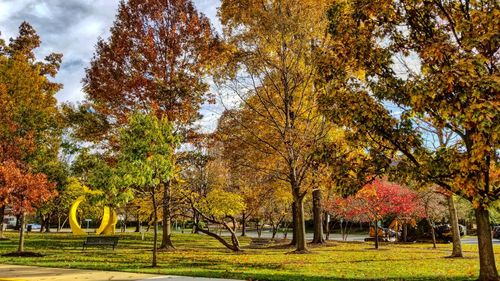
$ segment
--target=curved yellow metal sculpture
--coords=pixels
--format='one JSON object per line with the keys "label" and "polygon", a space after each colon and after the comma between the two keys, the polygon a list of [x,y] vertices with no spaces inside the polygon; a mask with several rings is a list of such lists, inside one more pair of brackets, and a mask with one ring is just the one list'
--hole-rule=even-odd
{"label": "curved yellow metal sculpture", "polygon": [[[96,235],[102,234],[109,235],[115,233],[116,223],[118,222],[118,218],[116,213],[116,211],[105,205],[103,215],[100,226],[96,231]],[[79,225],[76,213],[79,205],[85,198],[84,196],[80,196],[72,205],[69,212],[69,219],[71,230],[74,235],[85,235],[87,234]]]}
{"label": "curved yellow metal sculpture", "polygon": [[103,234],[110,235],[115,233],[115,228],[117,221],[118,223],[118,218],[116,212],[113,210],[111,210],[110,215],[110,219],[107,225],[104,229],[102,233]]}
{"label": "curved yellow metal sculpture", "polygon": [[78,222],[76,214],[79,204],[85,199],[84,196],[80,196],[72,205],[69,212],[69,221],[72,232],[75,235],[86,235],[86,232],[82,230]]}
{"label": "curved yellow metal sculpture", "polygon": [[96,231],[96,234],[101,234],[107,226],[109,222],[110,213],[110,209],[107,205],[106,207],[105,205],[103,215],[100,226]]}

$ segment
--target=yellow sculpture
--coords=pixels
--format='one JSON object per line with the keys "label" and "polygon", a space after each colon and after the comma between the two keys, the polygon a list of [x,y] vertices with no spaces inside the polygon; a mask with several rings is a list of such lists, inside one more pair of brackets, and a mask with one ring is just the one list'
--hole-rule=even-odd
{"label": "yellow sculpture", "polygon": [[[96,235],[102,234],[106,235],[110,235],[115,233],[115,228],[117,221],[118,223],[118,218],[116,212],[109,207],[105,205],[103,215],[100,226],[96,231]],[[70,209],[69,215],[69,219],[71,230],[74,235],[85,235],[87,234],[84,230],[83,231],[78,223],[76,214],[79,204],[85,199],[84,196],[80,196],[73,204]]]}
{"label": "yellow sculpture", "polygon": [[99,227],[96,231],[96,234],[101,234],[108,224],[109,223],[110,209],[107,205],[106,207],[105,205],[103,215],[100,226]]}
{"label": "yellow sculpture", "polygon": [[78,222],[76,215],[77,209],[80,203],[85,199],[84,196],[80,196],[72,205],[69,212],[69,221],[72,232],[75,235],[86,235],[86,232],[82,230]]}
{"label": "yellow sculpture", "polygon": [[117,221],[118,223],[118,218],[116,212],[113,210],[111,210],[109,220],[106,226],[102,232],[102,233],[106,235],[110,235],[115,233],[115,228]]}

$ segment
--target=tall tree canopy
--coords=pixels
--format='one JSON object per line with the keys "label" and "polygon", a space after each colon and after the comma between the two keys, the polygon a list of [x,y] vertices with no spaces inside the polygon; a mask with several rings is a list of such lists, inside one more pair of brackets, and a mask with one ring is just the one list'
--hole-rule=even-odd
{"label": "tall tree canopy", "polygon": [[[106,139],[112,147],[116,143],[116,127],[126,123],[129,113],[139,110],[150,110],[152,107],[159,118],[167,118],[173,124],[175,133],[181,135],[184,139],[191,136],[193,122],[200,118],[199,110],[202,103],[209,101],[206,73],[217,52],[218,41],[214,36],[209,20],[197,11],[190,0],[131,0],[122,1],[108,40],[100,39],[97,44],[96,51],[83,81],[88,100],[81,108],[68,114],[83,121],[77,127],[76,134],[86,139],[95,140]],[[165,185],[163,202],[164,212],[162,248],[173,247],[170,237],[170,220],[171,182]],[[95,129],[97,125],[104,130]],[[91,133],[86,135],[81,132]]]}
{"label": "tall tree canopy", "polygon": [[[474,203],[478,228],[481,280],[497,280],[498,276],[494,259],[487,207],[500,197],[498,170],[498,135],[500,122],[498,113],[499,25],[499,7],[497,1],[455,1],[391,0],[369,1],[360,0],[350,2],[336,1],[329,10],[330,24],[329,31],[335,43],[325,50],[325,60],[319,65],[333,89],[324,99],[324,110],[335,120],[369,133],[376,134],[389,141],[390,145],[404,155],[413,169],[415,178],[433,182],[466,198]],[[425,120],[433,127],[452,132],[456,136],[454,144],[437,150],[429,150],[426,144],[427,134],[416,125],[417,120]],[[396,105],[402,113],[397,119],[386,109],[386,105]]]}
{"label": "tall tree canopy", "polygon": [[107,40],[100,39],[97,44],[96,51],[84,79],[84,89],[92,109],[106,116],[109,122],[125,123],[129,112],[139,109],[148,109],[152,106],[157,107],[156,113],[166,117],[172,122],[179,124],[190,124],[199,117],[198,109],[205,100],[208,87],[204,80],[206,67],[215,53],[213,49],[216,44],[208,18],[198,13],[190,0],[169,0],[165,1],[153,0],[131,0],[121,2],[115,22],[111,30],[111,37]]}
{"label": "tall tree canopy", "polygon": [[222,1],[219,14],[227,40],[226,63],[222,69],[221,84],[234,95],[239,97],[244,105],[240,116],[235,112],[228,111],[227,115],[234,115],[232,120],[239,123],[240,132],[238,136],[243,144],[252,147],[264,158],[273,155],[278,159],[275,165],[266,167],[259,165],[258,169],[271,168],[269,172],[278,176],[289,184],[296,210],[294,236],[298,252],[306,252],[303,202],[310,185],[305,184],[305,179],[309,176],[315,147],[324,137],[329,128],[328,124],[316,109],[316,98],[321,90],[314,85],[316,70],[313,63],[316,46],[324,44],[327,21],[324,13],[328,1],[308,1],[286,0],[280,1]]}
{"label": "tall tree canopy", "polygon": [[[38,61],[35,56],[35,51],[41,44],[40,38],[30,24],[23,22],[19,28],[19,35],[15,38],[11,38],[8,44],[0,39],[0,167],[6,175],[14,176],[0,181],[0,228],[3,223],[4,210],[7,204],[26,212],[31,212],[33,208],[41,207],[38,200],[51,192],[52,185],[48,183],[47,176],[39,173],[46,173],[53,180],[59,180],[57,173],[59,169],[58,154],[61,141],[61,130],[62,124],[56,103],[55,94],[61,88],[59,84],[52,82],[51,78],[57,74],[62,58],[61,54],[49,54],[44,61]],[[22,250],[22,242],[19,249]]]}

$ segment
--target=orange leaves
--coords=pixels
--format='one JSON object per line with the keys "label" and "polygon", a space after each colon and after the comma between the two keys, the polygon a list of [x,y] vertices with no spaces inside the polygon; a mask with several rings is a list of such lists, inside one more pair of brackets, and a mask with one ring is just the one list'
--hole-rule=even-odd
{"label": "orange leaves", "polygon": [[48,182],[46,175],[40,173],[36,174],[33,174],[29,172],[23,172],[20,167],[11,161],[7,161],[0,164],[0,198],[2,198],[12,206],[14,212],[18,213],[31,212],[49,199],[56,195],[55,184]]}
{"label": "orange leaves", "polygon": [[125,123],[127,114],[134,110],[147,109],[155,103],[158,105],[159,115],[168,117],[169,121],[182,125],[190,124],[199,118],[198,110],[204,101],[208,86],[203,79],[206,74],[207,65],[216,55],[216,45],[208,18],[197,12],[191,1],[183,0],[156,1],[152,0],[130,0],[120,5],[117,17],[109,39],[98,41],[95,55],[91,62],[91,66],[87,69],[84,81],[84,90],[88,94],[89,102],[98,113],[110,116],[118,121],[118,125]]}

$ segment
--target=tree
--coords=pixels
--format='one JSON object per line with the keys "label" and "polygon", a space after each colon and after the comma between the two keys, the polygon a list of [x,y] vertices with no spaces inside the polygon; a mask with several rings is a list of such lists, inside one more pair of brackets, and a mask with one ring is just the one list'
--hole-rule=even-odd
{"label": "tree", "polygon": [[294,200],[294,242],[297,252],[307,252],[304,219],[304,198],[311,188],[303,183],[309,175],[314,147],[320,142],[328,128],[324,119],[316,110],[316,97],[320,91],[314,84],[316,69],[312,63],[316,46],[322,45],[325,38],[326,19],[324,13],[328,1],[307,1],[287,0],[285,1],[222,1],[219,14],[227,40],[226,64],[222,67],[219,84],[239,98],[244,105],[243,119],[236,118],[243,129],[247,131],[244,136],[240,136],[244,145],[252,146],[264,156],[273,155],[280,160],[269,173],[276,175],[289,184]]}
{"label": "tree", "polygon": [[54,188],[55,184],[48,182],[47,177],[43,174],[24,173],[13,161],[8,161],[1,164],[0,167],[0,186],[3,186],[0,190],[0,195],[7,199],[8,204],[12,207],[13,213],[19,215],[21,219],[18,252],[24,252],[24,238],[25,217],[27,213],[31,213],[44,202],[55,196],[56,192]]}
{"label": "tree", "polygon": [[438,220],[443,219],[443,215],[446,211],[445,205],[446,197],[450,197],[441,193],[439,189],[434,186],[430,186],[418,191],[418,196],[422,203],[426,220],[430,229],[433,243],[433,248],[436,248],[436,240],[434,228],[435,224],[434,222]]}
{"label": "tree", "polygon": [[[220,146],[215,141],[207,139],[198,143],[198,151],[191,151],[186,162],[185,168],[182,174],[182,179],[185,183],[182,191],[193,213],[194,233],[201,232],[216,239],[227,248],[233,251],[240,251],[241,249],[236,233],[236,216],[245,211],[245,203],[243,197],[235,192],[230,170],[225,160],[221,155]],[[221,227],[230,234],[231,238],[229,242],[211,229],[210,226],[215,225]]]}
{"label": "tree", "polygon": [[[102,133],[97,133],[86,128],[85,123],[79,128],[94,133],[86,137],[105,137],[112,139],[116,128],[127,121],[129,113],[138,110],[148,110],[154,107],[159,118],[166,118],[173,123],[175,132],[186,138],[192,123],[200,118],[198,111],[201,104],[207,100],[205,95],[208,87],[204,79],[208,65],[216,53],[217,43],[214,37],[208,18],[198,13],[190,0],[170,0],[166,1],[146,0],[131,0],[121,2],[115,22],[108,40],[99,39],[94,56],[84,78],[84,90],[87,94],[88,102],[84,107],[92,108],[93,115],[104,115],[104,119],[97,117],[86,119],[102,121],[108,125],[101,127],[109,131]],[[163,236],[161,248],[173,247],[170,237],[171,211],[171,182],[165,182],[163,194]]]}
{"label": "tree", "polygon": [[[56,76],[63,55],[53,53],[47,56],[44,61],[37,61],[34,53],[41,43],[40,39],[33,28],[26,21],[20,25],[18,37],[10,39],[9,44],[0,39],[0,109],[0,159],[0,166],[12,161],[24,174],[35,174],[47,171],[51,163],[56,163],[61,139],[61,124],[60,115],[56,105],[55,94],[61,88],[59,84],[52,82],[50,78]],[[0,224],[3,224],[3,214],[9,198],[0,196]],[[0,185],[0,190],[7,188]]]}
{"label": "tree", "polygon": [[[242,198],[237,194],[225,191],[221,187],[216,187],[204,196],[200,196],[200,194],[192,194],[191,203],[192,201],[192,207],[201,217],[206,223],[218,224],[223,226],[225,230],[229,232],[231,236],[231,245],[219,235],[202,226],[200,221],[197,222],[195,226],[199,231],[216,239],[229,249],[236,252],[241,251],[240,244],[235,231],[234,217],[244,211],[245,205]],[[229,226],[232,221],[233,226]],[[231,220],[230,222],[226,221],[227,219]]]}
{"label": "tree", "polygon": [[417,216],[422,218],[424,211],[419,201],[417,193],[409,189],[393,183],[386,182],[377,179],[366,185],[360,190],[356,194],[350,203],[350,214],[347,216],[356,216],[361,221],[370,222],[374,224],[375,230],[375,248],[378,249],[378,222],[385,217],[389,215],[404,217]]}
{"label": "tree", "polygon": [[[330,33],[338,43],[330,49],[330,62],[334,61],[336,70],[343,64],[344,76],[329,77],[336,82],[334,98],[325,101],[325,106],[351,117],[347,123],[385,138],[410,161],[417,177],[425,179],[466,198],[473,203],[478,230],[480,261],[480,280],[498,280],[498,275],[494,257],[489,223],[488,206],[500,197],[497,173],[498,167],[498,147],[499,117],[496,107],[498,87],[498,33],[498,4],[494,1],[436,1],[408,0],[388,1],[376,1],[336,2],[329,11],[330,19]],[[434,127],[451,131],[456,137],[455,146],[433,152],[427,150],[424,142],[425,134],[414,126],[416,117],[428,120]],[[398,105],[402,112],[399,118],[394,118],[383,108],[384,104]],[[333,74],[326,67],[324,73]]]}
{"label": "tree", "polygon": [[173,178],[174,165],[173,160],[174,148],[178,142],[178,138],[173,135],[173,128],[171,123],[165,118],[160,119],[152,112],[147,114],[138,112],[130,116],[129,122],[124,128],[120,130],[120,152],[118,158],[118,165],[123,185],[133,187],[138,192],[149,196],[153,204],[153,212],[154,234],[152,266],[157,266],[157,245],[158,203],[158,196],[164,184]]}

